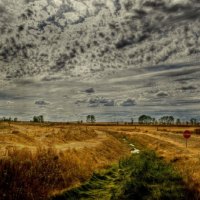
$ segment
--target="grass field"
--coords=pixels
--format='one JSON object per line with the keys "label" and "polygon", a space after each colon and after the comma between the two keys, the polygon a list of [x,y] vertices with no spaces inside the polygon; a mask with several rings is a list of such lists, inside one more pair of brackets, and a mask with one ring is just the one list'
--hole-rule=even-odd
{"label": "grass field", "polygon": [[[153,183],[147,183],[146,179],[140,184],[133,173],[134,167],[128,168],[130,163],[140,163],[134,166],[137,168],[144,171],[144,165],[148,164],[150,172],[148,173],[154,174],[156,168],[153,164],[152,159],[160,164],[159,165],[160,173],[159,177],[163,178],[163,174],[167,171],[172,178],[170,185],[174,184],[181,187],[174,188],[176,199],[189,199],[188,196],[177,197],[176,195],[183,190],[182,179],[188,191],[192,191],[192,199],[200,199],[200,155],[199,151],[200,135],[194,134],[196,127],[177,127],[173,126],[169,127],[143,126],[133,126],[129,125],[125,126],[118,125],[94,124],[93,125],[85,124],[80,125],[76,124],[52,123],[37,124],[31,123],[14,123],[9,124],[4,122],[0,124],[0,196],[2,200],[21,199],[46,199],[52,196],[58,196],[69,191],[75,187],[79,186],[92,177],[91,181],[95,180],[93,174],[112,173],[109,175],[104,175],[111,181],[106,186],[105,193],[109,193],[108,198],[113,199],[111,191],[118,191],[118,196],[114,199],[128,199],[130,191],[125,189],[129,186],[136,189],[136,194],[141,188],[136,188],[140,186],[148,190],[149,199],[159,199],[159,197],[167,195],[168,184],[164,193],[155,182],[155,190],[148,189],[154,187]],[[147,160],[144,154],[149,158],[148,154],[139,153],[141,154],[130,158],[132,146],[126,141],[130,141],[139,147],[140,150],[147,149],[155,151],[158,157],[156,157],[151,154],[152,158]],[[188,143],[188,148],[186,149],[184,140],[182,134],[185,129],[189,129],[194,133]],[[116,187],[122,177],[119,171],[124,171],[124,175],[125,181],[120,181],[121,185]],[[129,163],[128,165],[120,168],[119,160],[122,163]],[[90,192],[98,191],[99,188],[96,188]],[[133,179],[139,184],[133,184]],[[90,182],[88,184],[93,185],[95,182]],[[152,180],[157,180],[151,175]],[[106,199],[101,196],[99,199]],[[98,171],[103,169],[107,171]],[[125,156],[127,158],[122,161]],[[147,162],[139,162],[142,160]],[[131,181],[127,182],[132,177]]]}
{"label": "grass field", "polygon": [[[104,130],[109,133],[118,137],[126,137],[132,140],[137,144],[142,146],[142,148],[147,148],[153,150],[162,158],[168,163],[172,164],[178,172],[180,172],[188,189],[190,189],[195,195],[195,199],[200,199],[200,148],[200,135],[195,134],[195,130],[199,127],[190,127],[182,126],[184,127],[168,126],[159,127],[153,126],[138,126],[134,127],[126,126],[116,126],[111,128],[107,127]],[[185,140],[182,133],[186,130],[191,130],[192,134],[191,138],[188,141],[188,146],[186,149]]]}

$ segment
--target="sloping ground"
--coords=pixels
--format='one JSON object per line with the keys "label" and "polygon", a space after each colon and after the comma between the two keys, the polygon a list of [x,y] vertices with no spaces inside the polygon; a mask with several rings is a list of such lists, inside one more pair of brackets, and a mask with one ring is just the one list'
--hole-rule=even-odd
{"label": "sloping ground", "polygon": [[157,127],[151,127],[145,126],[147,127],[138,127],[135,129],[134,127],[130,128],[130,127],[125,128],[125,127],[116,128],[108,130],[113,133],[119,133],[132,139],[143,146],[147,147],[154,150],[162,157],[169,162],[174,164],[174,165],[181,173],[184,178],[184,180],[189,188],[193,190],[197,191],[197,199],[200,198],[199,194],[200,190],[200,161],[199,152],[200,136],[195,134],[188,140],[188,148],[186,148],[185,141],[181,133],[186,129],[190,129],[191,131],[195,129],[194,127],[185,128],[185,127],[180,128],[174,127],[165,127],[161,128],[161,126],[157,131]]}
{"label": "sloping ground", "polygon": [[79,185],[90,178],[95,170],[103,169],[118,161],[123,157],[131,153],[127,146],[110,135],[93,127],[75,125],[73,126],[69,125],[37,124],[27,124],[13,123],[9,125],[4,123],[1,127],[0,135],[1,147],[2,152],[7,149],[7,153],[0,157],[0,196],[2,200],[26,200],[35,199],[42,200],[47,199],[49,195],[59,193],[64,189]]}
{"label": "sloping ground", "polygon": [[12,123],[13,124],[2,123],[0,126],[0,156],[4,156],[8,155],[8,151],[12,151],[15,149],[20,149],[27,148],[33,152],[36,152],[39,147],[47,148],[52,147],[60,151],[66,150],[70,148],[78,149],[86,147],[90,148],[95,147],[100,144],[108,138],[105,132],[96,131],[92,128],[85,126],[80,126],[64,125],[60,126],[48,125],[20,124]]}

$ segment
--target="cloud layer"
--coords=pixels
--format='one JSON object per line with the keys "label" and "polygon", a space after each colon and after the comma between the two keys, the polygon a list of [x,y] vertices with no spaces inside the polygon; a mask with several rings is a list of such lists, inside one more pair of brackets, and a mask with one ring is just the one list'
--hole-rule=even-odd
{"label": "cloud layer", "polygon": [[118,115],[121,120],[131,117],[133,108],[137,113],[150,112],[158,116],[162,113],[167,112],[163,107],[178,115],[184,109],[188,115],[199,115],[194,111],[199,104],[200,94],[199,85],[200,65],[199,61],[200,45],[200,3],[196,0],[105,0],[98,1],[94,0],[79,1],[75,0],[18,0],[17,3],[11,0],[1,0],[0,5],[0,105],[1,109],[0,115],[19,115],[24,119],[31,116],[34,112],[40,112],[52,120],[65,120],[66,115],[71,119],[76,119],[91,113],[96,113],[101,120],[107,120],[114,116],[113,121]]}

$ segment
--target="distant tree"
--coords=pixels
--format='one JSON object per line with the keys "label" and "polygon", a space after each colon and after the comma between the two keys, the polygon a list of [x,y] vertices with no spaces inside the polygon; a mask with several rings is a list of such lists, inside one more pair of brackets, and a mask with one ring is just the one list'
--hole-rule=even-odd
{"label": "distant tree", "polygon": [[196,125],[197,123],[197,119],[196,118],[192,118],[191,117],[190,122],[192,125]]}
{"label": "distant tree", "polygon": [[95,116],[93,115],[91,115],[91,122],[94,123],[96,122]]}
{"label": "distant tree", "polygon": [[44,118],[43,115],[39,115],[41,116],[34,116],[33,118],[33,122],[37,122],[42,123],[44,122]]}
{"label": "distant tree", "polygon": [[138,118],[138,122],[141,124],[148,124],[152,123],[152,119],[151,116],[146,115],[142,115]]}
{"label": "distant tree", "polygon": [[44,119],[43,115],[40,115],[39,118],[39,122],[44,123]]}
{"label": "distant tree", "polygon": [[10,117],[8,118],[4,117],[0,119],[2,121],[7,122],[11,122],[12,120],[12,118]]}
{"label": "distant tree", "polygon": [[176,125],[181,125],[181,121],[178,117],[178,119],[176,119]]}
{"label": "distant tree", "polygon": [[175,120],[173,116],[168,116],[168,124],[174,124],[174,120]]}
{"label": "distant tree", "polygon": [[38,117],[36,116],[33,117],[33,122],[38,122]]}
{"label": "distant tree", "polygon": [[14,120],[14,122],[17,122],[18,120],[19,119],[15,117]]}
{"label": "distant tree", "polygon": [[134,122],[134,119],[132,117],[131,119],[131,124],[135,123]]}
{"label": "distant tree", "polygon": [[90,123],[88,122],[92,123],[96,122],[96,119],[94,115],[88,115],[86,118],[86,122],[87,122]]}
{"label": "distant tree", "polygon": [[170,125],[174,123],[174,117],[172,116],[164,116],[160,118],[159,121],[161,124],[165,124]]}
{"label": "distant tree", "polygon": [[88,115],[86,118],[86,122],[91,122],[91,115]]}

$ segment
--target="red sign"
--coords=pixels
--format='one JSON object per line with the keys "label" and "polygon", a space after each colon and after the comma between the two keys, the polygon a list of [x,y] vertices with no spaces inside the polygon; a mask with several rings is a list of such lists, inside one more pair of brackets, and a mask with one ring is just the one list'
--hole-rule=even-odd
{"label": "red sign", "polygon": [[183,134],[184,138],[188,139],[189,138],[191,137],[191,132],[189,130],[185,130]]}

